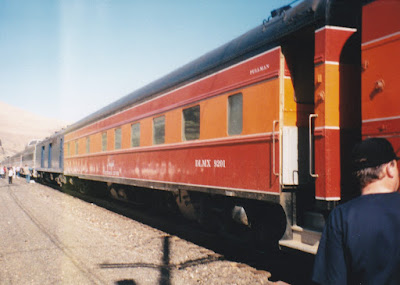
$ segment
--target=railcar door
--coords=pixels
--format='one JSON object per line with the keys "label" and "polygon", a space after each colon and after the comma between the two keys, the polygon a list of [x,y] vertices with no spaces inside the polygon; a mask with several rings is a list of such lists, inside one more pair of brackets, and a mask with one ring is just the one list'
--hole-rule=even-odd
{"label": "railcar door", "polygon": [[[342,199],[342,190],[346,163],[342,163],[350,156],[348,151],[356,133],[359,111],[353,107],[358,106],[357,102],[359,90],[357,75],[357,54],[359,47],[357,40],[356,29],[327,25],[316,30],[312,27],[306,28],[292,35],[283,48],[286,65],[284,81],[285,90],[281,96],[282,154],[282,171],[285,172],[285,156],[290,157],[293,147],[284,148],[293,141],[297,144],[298,185],[290,193],[281,193],[281,203],[292,218],[289,222],[292,226],[287,232],[287,239],[304,241],[312,235],[317,238],[310,238],[308,252],[316,252],[319,239],[317,233],[322,230],[324,223],[324,215]],[[282,190],[290,189],[287,183],[288,179],[282,179]],[[294,127],[298,130],[290,132],[284,129]],[[287,168],[292,172],[296,169]],[[292,237],[299,235],[296,239]],[[293,213],[289,212],[294,209]]]}
{"label": "railcar door", "polygon": [[287,229],[281,245],[298,248],[312,253],[317,249],[313,246],[306,247],[301,242],[296,246],[294,236],[299,225],[303,228],[307,222],[308,216],[312,213],[315,202],[315,181],[314,158],[314,131],[315,117],[313,117],[314,105],[314,29],[310,27],[289,36],[282,48],[281,80],[280,103],[281,158],[281,204],[287,214]]}
{"label": "railcar door", "polygon": [[52,143],[49,143],[48,152],[48,168],[51,168],[52,166]]}
{"label": "railcar door", "polygon": [[41,148],[41,163],[40,167],[43,168],[45,167],[44,164],[45,148],[44,144]]}
{"label": "railcar door", "polygon": [[59,147],[59,167],[62,172],[63,167],[64,153],[64,139],[62,138],[60,138]]}
{"label": "railcar door", "polygon": [[[283,190],[297,188],[302,185],[308,184],[314,180],[310,179],[309,126],[309,117],[312,113],[314,108],[314,35],[312,29],[307,29],[300,33],[291,36],[282,48],[283,55],[281,67],[282,69],[280,103],[280,122],[282,137],[281,153],[282,167],[281,184]],[[313,153],[311,153],[311,160],[313,160]]]}

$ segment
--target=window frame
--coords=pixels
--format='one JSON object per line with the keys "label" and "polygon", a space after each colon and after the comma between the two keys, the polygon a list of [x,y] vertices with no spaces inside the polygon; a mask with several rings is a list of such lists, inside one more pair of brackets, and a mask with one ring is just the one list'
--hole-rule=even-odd
{"label": "window frame", "polygon": [[[199,104],[186,108],[182,110],[182,139],[183,141],[187,141],[196,140],[200,138],[200,110],[201,110]],[[188,116],[193,116],[194,112],[191,113],[185,113],[193,110],[196,109],[198,110],[194,111],[197,112],[197,122],[194,122],[196,126],[192,127],[196,129],[196,133],[191,133],[187,132],[188,128],[190,128],[187,123],[189,122],[193,122],[192,120],[186,120],[187,115]],[[194,137],[190,136],[194,135]]]}
{"label": "window frame", "polygon": [[101,148],[102,146],[101,150],[103,151],[107,151],[108,137],[107,132],[102,132],[102,143]]}
{"label": "window frame", "polygon": [[90,152],[90,136],[86,137],[86,153],[89,154]]}
{"label": "window frame", "polygon": [[[154,117],[153,120],[153,145],[157,145],[164,144],[165,142],[165,131],[166,119],[165,115],[160,115],[162,116]],[[157,137],[158,134],[162,135],[160,136],[162,137]],[[162,122],[162,126],[158,124]],[[162,130],[158,128],[161,126],[162,128]]]}
{"label": "window frame", "polygon": [[122,128],[120,127],[114,129],[114,149],[117,150],[122,149]]}
{"label": "window frame", "polygon": [[78,155],[79,153],[79,143],[77,139],[75,142],[75,155]]}
{"label": "window frame", "polygon": [[[243,94],[241,93],[238,93],[228,96],[227,125],[227,132],[229,136],[239,135],[242,134],[243,130]],[[237,110],[238,106],[233,106],[234,102],[234,98],[240,98],[240,110]],[[237,117],[232,117],[235,116]]]}
{"label": "window frame", "polygon": [[140,122],[136,122],[136,123],[131,124],[131,147],[139,147],[140,145],[141,131],[141,127]]}

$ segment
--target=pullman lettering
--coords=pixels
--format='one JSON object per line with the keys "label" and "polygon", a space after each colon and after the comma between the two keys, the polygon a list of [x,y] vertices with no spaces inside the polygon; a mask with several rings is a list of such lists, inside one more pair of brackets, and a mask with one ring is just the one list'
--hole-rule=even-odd
{"label": "pullman lettering", "polygon": [[269,64],[265,64],[265,65],[260,66],[256,68],[250,70],[250,75],[253,75],[258,73],[264,71],[268,70],[270,68]]}

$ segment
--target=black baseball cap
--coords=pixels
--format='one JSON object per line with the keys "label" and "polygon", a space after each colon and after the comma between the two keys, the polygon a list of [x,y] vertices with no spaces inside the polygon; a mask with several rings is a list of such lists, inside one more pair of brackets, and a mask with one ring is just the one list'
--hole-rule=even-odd
{"label": "black baseball cap", "polygon": [[376,167],[385,163],[387,163],[393,160],[399,160],[391,144],[387,139],[383,138],[370,138],[361,142],[354,147],[352,154],[352,161],[353,171],[357,171],[363,169],[372,167]]}

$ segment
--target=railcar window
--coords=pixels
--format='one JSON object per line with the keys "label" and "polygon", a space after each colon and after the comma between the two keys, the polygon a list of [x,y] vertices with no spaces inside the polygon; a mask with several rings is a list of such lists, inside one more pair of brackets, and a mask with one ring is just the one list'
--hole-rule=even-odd
{"label": "railcar window", "polygon": [[229,96],[228,99],[228,134],[231,135],[235,135],[240,134],[242,133],[243,119],[243,98],[242,94],[234,94],[236,95]]}
{"label": "railcar window", "polygon": [[140,146],[140,123],[136,123],[131,125],[131,147],[136,147]]}
{"label": "railcar window", "polygon": [[75,145],[75,155],[78,155],[79,145],[78,144],[78,140],[76,140]]}
{"label": "railcar window", "polygon": [[115,149],[121,149],[121,134],[122,136],[121,128],[117,128],[116,130],[115,128],[115,134],[114,132],[115,136],[114,135],[115,139],[115,145],[114,143]]}
{"label": "railcar window", "polygon": [[165,141],[165,116],[160,116],[162,117],[154,118],[153,121],[153,144],[163,144]]}
{"label": "railcar window", "polygon": [[197,106],[191,107],[183,110],[183,136],[184,140],[192,140],[199,139],[200,135],[200,107],[198,104]]}
{"label": "railcar window", "polygon": [[48,168],[51,168],[52,166],[52,143],[50,143],[48,147]]}
{"label": "railcar window", "polygon": [[107,149],[107,133],[105,132],[103,133],[102,134],[102,151],[106,151]]}
{"label": "railcar window", "polygon": [[90,153],[90,137],[87,137],[86,140],[86,153]]}
{"label": "railcar window", "polygon": [[70,156],[71,155],[70,148],[70,144],[68,141],[67,148],[67,155]]}

